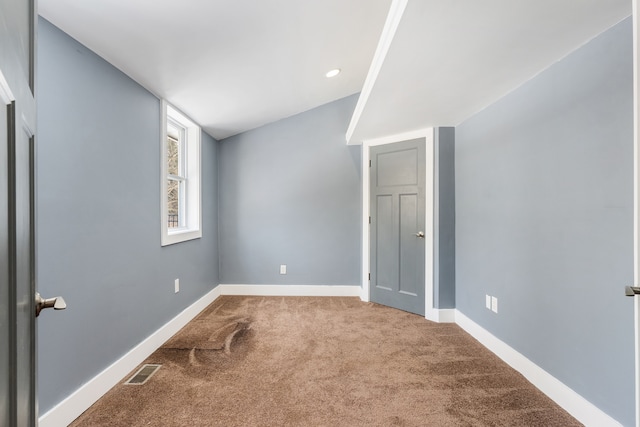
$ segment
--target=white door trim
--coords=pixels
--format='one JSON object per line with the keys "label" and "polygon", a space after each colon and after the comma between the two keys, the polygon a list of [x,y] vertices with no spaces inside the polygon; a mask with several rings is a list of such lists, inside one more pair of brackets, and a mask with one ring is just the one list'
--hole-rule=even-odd
{"label": "white door trim", "polygon": [[434,150],[434,128],[427,128],[414,131],[363,141],[362,148],[362,236],[362,290],[361,301],[370,302],[370,284],[369,280],[370,266],[370,242],[369,227],[370,205],[370,147],[420,138],[425,138],[426,154],[425,165],[426,169],[425,200],[425,319],[438,321],[440,317],[438,311],[434,309],[433,292],[433,261],[434,225]]}

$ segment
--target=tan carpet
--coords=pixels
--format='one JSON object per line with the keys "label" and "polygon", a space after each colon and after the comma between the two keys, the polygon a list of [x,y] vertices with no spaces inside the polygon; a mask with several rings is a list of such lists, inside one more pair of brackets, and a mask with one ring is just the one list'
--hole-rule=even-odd
{"label": "tan carpet", "polygon": [[351,298],[301,297],[237,297],[223,296],[216,301],[144,362],[164,365],[147,383],[141,386],[119,384],[75,421],[72,426],[444,426],[577,426],[581,425],[512,369],[454,324],[434,324],[419,316]]}

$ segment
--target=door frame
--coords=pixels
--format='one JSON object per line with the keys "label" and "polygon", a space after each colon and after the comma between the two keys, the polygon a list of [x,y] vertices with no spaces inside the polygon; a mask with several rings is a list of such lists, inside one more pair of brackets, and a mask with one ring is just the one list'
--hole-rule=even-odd
{"label": "door frame", "polygon": [[370,148],[374,146],[389,144],[413,139],[424,138],[425,142],[425,166],[426,170],[425,177],[425,275],[425,318],[437,322],[441,321],[439,310],[434,308],[434,279],[433,275],[434,261],[434,174],[435,168],[434,143],[434,128],[427,128],[419,130],[362,141],[362,246],[361,266],[362,288],[361,301],[370,302],[370,283],[369,279],[370,267],[370,232],[369,228],[370,206]]}

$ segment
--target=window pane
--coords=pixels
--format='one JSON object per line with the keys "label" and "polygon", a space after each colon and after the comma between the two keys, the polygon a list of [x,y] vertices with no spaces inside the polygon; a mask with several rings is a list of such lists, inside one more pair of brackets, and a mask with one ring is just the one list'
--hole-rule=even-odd
{"label": "window pane", "polygon": [[180,204],[180,185],[179,181],[169,179],[167,182],[167,224],[169,229],[176,228],[180,227],[181,218],[179,218]]}
{"label": "window pane", "polygon": [[178,176],[179,174],[179,144],[178,140],[173,138],[170,135],[167,139],[167,154],[168,170],[168,174]]}

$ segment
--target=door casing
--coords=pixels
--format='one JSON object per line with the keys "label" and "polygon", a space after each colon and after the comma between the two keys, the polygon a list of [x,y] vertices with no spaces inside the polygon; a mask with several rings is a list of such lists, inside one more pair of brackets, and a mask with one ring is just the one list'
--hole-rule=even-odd
{"label": "door casing", "polygon": [[425,148],[425,165],[426,169],[425,198],[425,309],[425,318],[434,321],[440,321],[439,311],[434,309],[433,292],[434,230],[434,173],[435,167],[434,144],[434,128],[428,128],[376,139],[362,141],[362,168],[363,172],[362,183],[362,254],[361,258],[362,272],[362,291],[361,300],[370,302],[370,284],[369,280],[370,266],[370,238],[369,227],[370,205],[370,147],[393,143],[413,139],[424,138]]}

